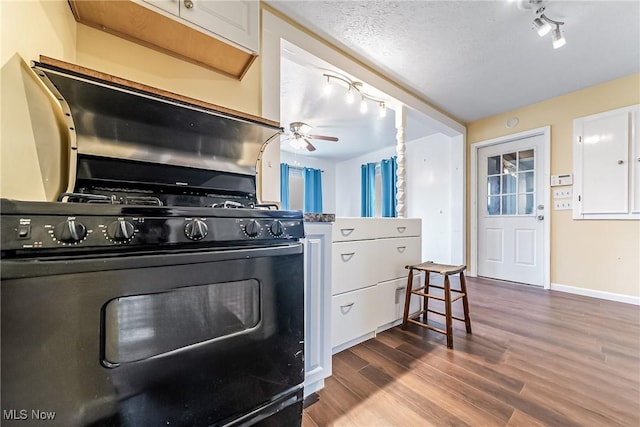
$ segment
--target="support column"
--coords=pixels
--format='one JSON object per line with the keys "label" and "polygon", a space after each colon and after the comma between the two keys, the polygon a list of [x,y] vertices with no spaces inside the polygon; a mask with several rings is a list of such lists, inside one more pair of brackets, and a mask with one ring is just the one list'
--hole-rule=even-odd
{"label": "support column", "polygon": [[406,107],[403,105],[399,105],[395,110],[396,143],[397,167],[397,185],[396,208],[398,217],[403,218],[407,216],[406,212],[405,193],[406,188],[405,177],[405,156],[406,152],[405,137],[406,115]]}

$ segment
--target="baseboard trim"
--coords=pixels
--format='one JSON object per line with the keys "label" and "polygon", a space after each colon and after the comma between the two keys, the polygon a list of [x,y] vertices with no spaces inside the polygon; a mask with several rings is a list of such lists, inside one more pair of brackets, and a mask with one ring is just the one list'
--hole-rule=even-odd
{"label": "baseboard trim", "polygon": [[552,290],[596,298],[619,302],[636,305],[640,305],[640,297],[638,297],[622,294],[576,287],[555,283],[551,283],[550,288]]}

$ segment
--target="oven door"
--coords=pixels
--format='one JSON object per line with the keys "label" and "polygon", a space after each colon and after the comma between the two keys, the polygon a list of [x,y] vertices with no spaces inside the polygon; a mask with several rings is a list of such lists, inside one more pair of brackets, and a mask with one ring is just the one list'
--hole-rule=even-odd
{"label": "oven door", "polygon": [[[280,246],[184,253],[161,253],[142,255],[2,260],[1,303],[1,378],[3,425],[23,425],[23,421],[48,417],[50,425],[73,426],[123,425],[128,426],[166,425],[179,426],[219,425],[299,425],[303,378],[303,264],[301,243]],[[292,420],[277,420],[278,413],[287,414]]]}

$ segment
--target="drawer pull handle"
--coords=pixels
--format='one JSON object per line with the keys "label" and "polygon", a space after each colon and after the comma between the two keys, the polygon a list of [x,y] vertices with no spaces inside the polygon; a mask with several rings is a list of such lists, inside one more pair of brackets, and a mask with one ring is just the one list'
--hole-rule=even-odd
{"label": "drawer pull handle", "polygon": [[341,313],[345,315],[350,312],[355,303],[353,302],[348,303],[343,305],[340,305],[340,309]]}
{"label": "drawer pull handle", "polygon": [[401,287],[397,287],[396,290],[396,291],[405,290],[405,286],[399,286]]}
{"label": "drawer pull handle", "polygon": [[353,228],[343,228],[341,229],[340,229],[342,236],[345,237],[349,236],[355,229]]}
{"label": "drawer pull handle", "polygon": [[405,249],[406,251],[406,246],[399,246],[401,247],[397,247],[398,252],[400,253],[404,253]]}
{"label": "drawer pull handle", "polygon": [[355,252],[350,252],[352,253],[344,253],[340,255],[343,261],[344,262],[348,262],[355,254]]}
{"label": "drawer pull handle", "polygon": [[398,226],[397,229],[399,233],[404,233],[406,231],[406,227],[404,226]]}

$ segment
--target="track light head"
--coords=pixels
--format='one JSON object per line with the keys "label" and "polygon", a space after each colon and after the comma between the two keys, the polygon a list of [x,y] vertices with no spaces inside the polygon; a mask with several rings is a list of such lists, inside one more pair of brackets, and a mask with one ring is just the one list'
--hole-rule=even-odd
{"label": "track light head", "polygon": [[352,86],[350,85],[348,90],[346,94],[346,101],[348,104],[352,104],[353,103],[355,99],[354,90]]}
{"label": "track light head", "polygon": [[560,30],[560,26],[558,24],[552,34],[553,48],[557,49],[565,45],[566,44],[566,40],[564,36]]}
{"label": "track light head", "polygon": [[535,18],[533,22],[534,28],[536,29],[539,36],[542,37],[547,34],[551,31],[551,26],[545,21],[544,21],[540,18]]}
{"label": "track light head", "polygon": [[380,102],[379,107],[379,116],[382,118],[386,117],[386,106],[384,102]]}

